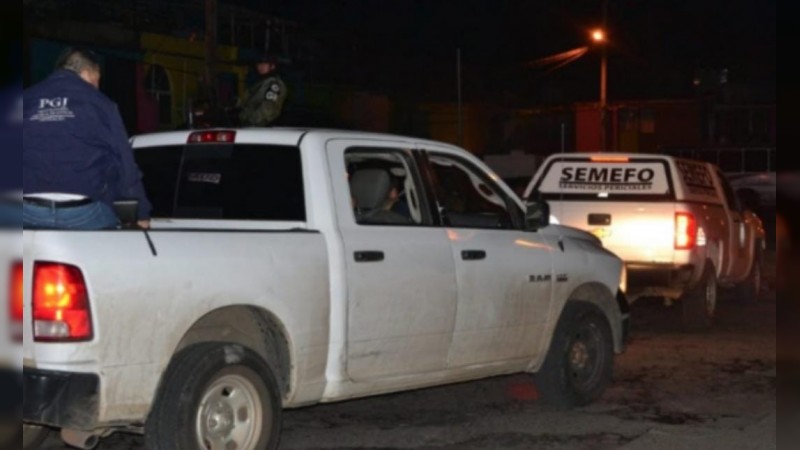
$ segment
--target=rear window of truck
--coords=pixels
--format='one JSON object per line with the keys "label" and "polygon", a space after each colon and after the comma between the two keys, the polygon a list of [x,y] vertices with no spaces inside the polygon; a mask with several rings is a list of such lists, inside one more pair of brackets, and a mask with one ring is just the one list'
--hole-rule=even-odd
{"label": "rear window of truck", "polygon": [[533,192],[541,194],[543,198],[550,200],[633,201],[665,201],[674,199],[673,185],[667,161],[659,159],[644,159],[612,158],[595,160],[584,157],[565,157],[549,160],[546,164],[535,184]]}
{"label": "rear window of truck", "polygon": [[143,181],[148,197],[153,205],[152,217],[161,218],[294,221],[306,221],[301,159],[299,148],[288,146],[225,144],[197,145],[137,148],[134,155],[143,174]]}

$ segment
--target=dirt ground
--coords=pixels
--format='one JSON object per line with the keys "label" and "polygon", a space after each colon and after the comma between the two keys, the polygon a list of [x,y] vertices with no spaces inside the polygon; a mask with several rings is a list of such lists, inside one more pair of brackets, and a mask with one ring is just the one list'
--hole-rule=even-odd
{"label": "dirt ground", "polygon": [[[711,332],[687,333],[681,330],[679,309],[645,302],[634,305],[632,339],[629,350],[617,359],[614,382],[602,400],[588,407],[570,411],[552,409],[539,403],[536,388],[529,377],[521,375],[285,412],[282,449],[377,450],[402,449],[448,450],[506,449],[582,450],[737,449],[776,449],[776,300],[774,292],[765,292],[756,303],[733,298],[721,303],[717,325]],[[140,437],[119,435],[104,440],[99,450],[123,450],[143,448]],[[66,450],[55,438],[43,447],[48,450]]]}

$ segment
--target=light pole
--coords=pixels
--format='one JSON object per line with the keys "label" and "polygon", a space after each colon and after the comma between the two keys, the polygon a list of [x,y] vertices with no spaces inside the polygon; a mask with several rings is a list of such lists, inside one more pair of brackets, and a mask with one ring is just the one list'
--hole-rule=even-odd
{"label": "light pole", "polygon": [[600,85],[600,117],[601,139],[601,151],[607,151],[607,45],[607,37],[604,29],[594,29],[591,34],[592,41],[601,47],[601,62]]}

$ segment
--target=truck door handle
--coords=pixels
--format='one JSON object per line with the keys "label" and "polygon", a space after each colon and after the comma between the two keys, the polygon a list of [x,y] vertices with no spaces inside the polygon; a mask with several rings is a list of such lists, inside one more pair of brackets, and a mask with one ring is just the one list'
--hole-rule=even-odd
{"label": "truck door handle", "polygon": [[592,226],[607,226],[611,225],[612,221],[612,216],[609,214],[589,214],[588,219],[588,224]]}
{"label": "truck door handle", "polygon": [[384,253],[380,251],[358,251],[354,253],[355,262],[360,263],[364,263],[379,262],[384,261],[385,257]]}
{"label": "truck door handle", "polygon": [[481,250],[463,250],[462,253],[462,259],[466,261],[471,261],[482,260],[486,259],[487,253]]}

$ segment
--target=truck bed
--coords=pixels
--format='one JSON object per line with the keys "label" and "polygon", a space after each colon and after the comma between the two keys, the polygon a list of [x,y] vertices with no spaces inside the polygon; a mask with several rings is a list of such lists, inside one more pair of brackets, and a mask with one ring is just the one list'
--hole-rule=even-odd
{"label": "truck bed", "polygon": [[[295,347],[301,352],[325,352],[328,340],[329,278],[327,250],[323,234],[311,231],[285,231],[163,230],[155,229],[149,232],[152,250],[144,231],[73,232],[61,231],[23,231],[24,252],[28,266],[34,261],[51,261],[73,265],[81,269],[86,280],[95,334],[90,342],[54,345],[33,342],[32,321],[24,323],[23,361],[26,368],[83,373],[105,373],[111,381],[101,388],[101,401],[118,406],[99,420],[106,422],[129,419],[148,411],[160,377],[179,343],[191,326],[209,312],[242,304],[260,306],[279,315],[287,327],[294,330]],[[322,380],[324,367],[302,367],[306,357],[297,355],[299,373],[303,379]],[[26,292],[25,308],[30,308],[30,292]],[[26,267],[26,276],[30,277],[34,267]]]}

